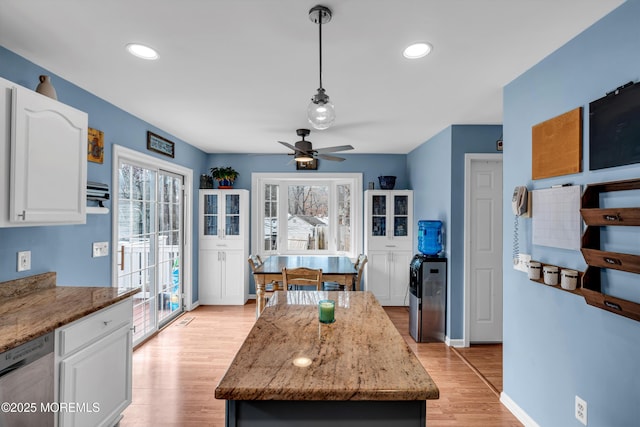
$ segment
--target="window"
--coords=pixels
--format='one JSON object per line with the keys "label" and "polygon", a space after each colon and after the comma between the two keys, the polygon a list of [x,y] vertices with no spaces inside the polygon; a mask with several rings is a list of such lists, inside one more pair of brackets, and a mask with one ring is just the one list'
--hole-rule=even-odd
{"label": "window", "polygon": [[322,255],[341,254],[355,258],[360,251],[361,245],[361,221],[353,221],[353,218],[361,218],[362,184],[361,174],[285,174],[256,173],[252,175],[253,197],[253,206],[259,207],[253,210],[254,237],[253,248],[260,248],[256,252],[263,254],[312,254]]}

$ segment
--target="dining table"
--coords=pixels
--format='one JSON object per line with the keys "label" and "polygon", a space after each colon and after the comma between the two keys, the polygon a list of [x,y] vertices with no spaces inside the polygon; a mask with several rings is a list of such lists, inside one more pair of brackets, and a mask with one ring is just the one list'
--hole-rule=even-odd
{"label": "dining table", "polygon": [[322,269],[324,282],[335,282],[343,285],[345,290],[352,290],[353,282],[358,272],[350,258],[346,256],[291,255],[274,255],[266,258],[262,264],[255,269],[254,276],[256,287],[257,312],[261,313],[265,306],[266,284],[275,281],[282,281],[282,269],[285,268],[289,269],[303,267],[314,269]]}

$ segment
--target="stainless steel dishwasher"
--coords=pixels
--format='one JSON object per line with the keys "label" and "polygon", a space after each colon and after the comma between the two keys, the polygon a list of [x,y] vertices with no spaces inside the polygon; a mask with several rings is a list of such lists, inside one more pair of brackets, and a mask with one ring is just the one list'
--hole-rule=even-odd
{"label": "stainless steel dishwasher", "polygon": [[51,332],[0,354],[0,427],[24,427],[41,426],[46,427],[53,426],[55,413],[48,409],[54,398],[54,333]]}

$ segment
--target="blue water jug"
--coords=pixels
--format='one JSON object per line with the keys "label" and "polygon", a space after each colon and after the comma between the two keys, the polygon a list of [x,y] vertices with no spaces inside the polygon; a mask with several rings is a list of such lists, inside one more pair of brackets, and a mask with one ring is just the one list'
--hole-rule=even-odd
{"label": "blue water jug", "polygon": [[418,250],[425,255],[437,255],[443,250],[442,239],[442,221],[436,220],[422,220],[418,222]]}

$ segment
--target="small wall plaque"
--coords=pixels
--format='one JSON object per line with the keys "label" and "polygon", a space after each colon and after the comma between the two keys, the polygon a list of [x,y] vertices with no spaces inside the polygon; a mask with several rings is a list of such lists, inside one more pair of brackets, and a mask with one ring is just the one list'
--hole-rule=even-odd
{"label": "small wall plaque", "polygon": [[174,158],[175,154],[175,143],[167,139],[153,133],[147,130],[147,148],[148,150],[157,152],[170,157]]}
{"label": "small wall plaque", "polygon": [[88,128],[88,150],[87,157],[88,161],[102,164],[104,157],[104,133],[98,129]]}
{"label": "small wall plaque", "polygon": [[296,170],[317,170],[318,165],[318,161],[317,159],[313,159],[313,160],[306,162],[296,162]]}

